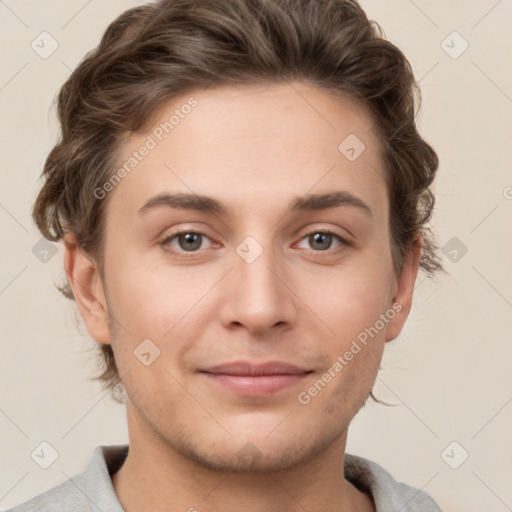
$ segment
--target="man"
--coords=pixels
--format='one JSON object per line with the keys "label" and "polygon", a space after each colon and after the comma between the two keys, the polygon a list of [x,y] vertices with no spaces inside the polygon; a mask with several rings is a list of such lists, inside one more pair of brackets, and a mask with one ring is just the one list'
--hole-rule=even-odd
{"label": "man", "polygon": [[129,446],[98,446],[85,472],[16,508],[16,512],[32,510],[174,511],[440,511],[429,495],[395,481],[391,475],[372,461],[344,453],[349,424],[371,393],[386,342],[397,338],[409,314],[418,268],[431,275],[441,268],[428,227],[434,201],[430,188],[438,165],[436,153],[417,133],[414,120],[414,79],[404,54],[382,38],[355,0],[163,0],[127,11],[109,26],[98,48],[84,60],[63,87],[58,98],[62,138],[49,155],[44,170],[46,180],[34,206],[34,219],[46,238],[65,241],[66,295],[76,301],[88,330],[102,351],[106,367],[100,378],[127,407]]}

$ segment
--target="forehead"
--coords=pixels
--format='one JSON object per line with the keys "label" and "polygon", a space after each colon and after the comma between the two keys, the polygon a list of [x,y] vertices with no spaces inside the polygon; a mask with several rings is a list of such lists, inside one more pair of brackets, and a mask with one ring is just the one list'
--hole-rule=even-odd
{"label": "forehead", "polygon": [[336,95],[307,84],[295,83],[261,86],[228,86],[207,90],[196,90],[175,98],[159,108],[152,117],[147,131],[128,136],[121,147],[116,169],[123,167],[128,171],[113,192],[112,202],[123,201],[125,206],[140,207],[151,196],[163,191],[173,191],[221,197],[229,204],[242,206],[259,205],[264,198],[280,199],[288,205],[291,197],[342,189],[363,197],[384,214],[387,206],[381,150],[374,121],[364,105],[347,96]]}

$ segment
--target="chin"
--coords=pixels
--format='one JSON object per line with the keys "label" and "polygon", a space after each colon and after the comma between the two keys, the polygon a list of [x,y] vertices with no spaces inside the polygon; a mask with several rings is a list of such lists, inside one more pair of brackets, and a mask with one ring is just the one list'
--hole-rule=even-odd
{"label": "chin", "polygon": [[242,474],[247,473],[269,473],[290,470],[305,464],[322,455],[324,451],[339,439],[343,432],[327,433],[323,436],[318,433],[314,438],[310,432],[301,434],[297,433],[283,432],[281,436],[276,436],[272,439],[273,434],[267,437],[261,435],[252,437],[245,434],[243,442],[235,439],[237,438],[225,439],[221,442],[211,439],[203,439],[201,443],[194,443],[192,439],[181,437],[179,446],[173,446],[181,455],[203,467],[217,472]]}

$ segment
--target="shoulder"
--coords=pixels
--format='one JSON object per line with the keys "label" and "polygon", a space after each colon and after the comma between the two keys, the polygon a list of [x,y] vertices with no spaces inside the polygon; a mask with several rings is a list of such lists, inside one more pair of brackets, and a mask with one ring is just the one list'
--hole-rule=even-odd
{"label": "shoulder", "polygon": [[58,511],[89,512],[93,510],[108,510],[112,512],[123,512],[115,493],[110,476],[114,472],[121,459],[126,455],[127,445],[114,445],[110,446],[97,446],[91,456],[84,472],[75,476],[31,499],[5,512],[54,512]]}
{"label": "shoulder", "polygon": [[78,512],[86,511],[83,507],[83,495],[80,491],[84,486],[84,476],[81,474],[53,488],[48,490],[37,496],[7,511],[8,512],[37,512],[54,511],[59,509],[64,510],[72,510]]}
{"label": "shoulder", "polygon": [[344,467],[345,471],[345,476],[350,482],[361,490],[371,495],[375,503],[377,512],[382,512],[390,510],[399,510],[403,512],[443,512],[429,494],[421,490],[395,480],[391,474],[378,464],[362,457],[346,454]]}

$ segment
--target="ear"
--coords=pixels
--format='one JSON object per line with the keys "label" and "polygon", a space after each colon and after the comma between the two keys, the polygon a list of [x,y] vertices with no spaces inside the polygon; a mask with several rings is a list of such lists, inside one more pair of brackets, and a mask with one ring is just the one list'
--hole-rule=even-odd
{"label": "ear", "polygon": [[392,341],[400,334],[411,309],[413,293],[415,283],[419,267],[419,262],[421,254],[421,248],[422,244],[421,235],[417,234],[404,256],[404,266],[400,275],[396,279],[395,290],[395,295],[392,301],[392,307],[396,313],[394,317],[390,320],[386,334],[386,341]]}
{"label": "ear", "polygon": [[110,334],[108,322],[108,309],[102,282],[95,262],[81,250],[73,233],[68,233],[63,237],[64,245],[64,266],[67,277],[88,332],[93,339],[100,343],[110,344]]}

